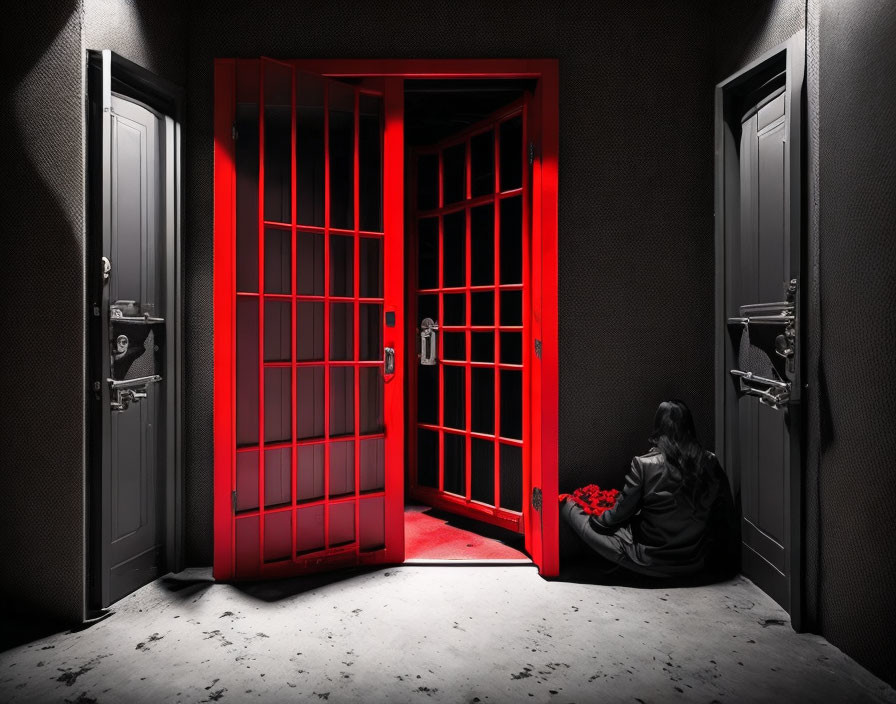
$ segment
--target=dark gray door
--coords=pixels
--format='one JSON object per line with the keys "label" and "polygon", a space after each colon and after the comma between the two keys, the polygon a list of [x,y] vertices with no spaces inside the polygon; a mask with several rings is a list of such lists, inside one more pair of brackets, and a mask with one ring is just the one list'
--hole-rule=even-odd
{"label": "dark gray door", "polygon": [[[787,380],[786,360],[775,352],[775,341],[785,328],[763,319],[782,309],[791,277],[790,246],[786,223],[787,169],[785,95],[783,86],[748,110],[741,124],[740,153],[740,246],[735,252],[737,300],[743,316],[755,314],[742,332],[740,365],[764,378]],[[788,592],[789,506],[791,443],[785,408],[776,408],[761,401],[758,396],[746,394],[737,399],[737,442],[741,482],[743,571],[776,600],[787,607]]]}
{"label": "dark gray door", "polygon": [[164,249],[163,162],[164,121],[159,115],[132,100],[112,94],[111,105],[109,159],[109,235],[103,251],[109,263],[104,301],[107,305],[109,370],[109,401],[105,409],[103,488],[104,499],[103,564],[108,591],[103,606],[116,601],[156,577],[164,563],[165,434],[162,364],[165,353]]}

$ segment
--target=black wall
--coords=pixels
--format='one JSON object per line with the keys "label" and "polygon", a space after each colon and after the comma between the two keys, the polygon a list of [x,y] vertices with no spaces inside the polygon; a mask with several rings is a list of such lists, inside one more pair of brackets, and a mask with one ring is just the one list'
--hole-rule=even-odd
{"label": "black wall", "polygon": [[593,480],[607,485],[620,483],[632,455],[645,451],[656,404],[665,397],[683,397],[693,406],[704,441],[713,446],[713,404],[712,89],[705,17],[687,3],[610,1],[549,3],[470,0],[441,4],[404,1],[362,3],[346,0],[323,3],[268,2],[250,3],[228,1],[196,6],[190,27],[187,273],[186,437],[188,558],[195,563],[210,563],[212,544],[212,60],[216,57],[546,57],[560,60],[560,485],[565,491]]}
{"label": "black wall", "polygon": [[187,16],[182,3],[172,0],[82,0],[84,12],[84,48],[90,50],[110,49],[127,59],[178,85],[185,87],[186,75],[186,44]]}

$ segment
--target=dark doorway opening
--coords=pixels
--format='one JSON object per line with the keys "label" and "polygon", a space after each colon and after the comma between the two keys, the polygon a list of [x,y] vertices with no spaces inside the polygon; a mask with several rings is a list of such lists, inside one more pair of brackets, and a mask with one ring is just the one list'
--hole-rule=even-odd
{"label": "dark doorway opening", "polygon": [[534,81],[517,79],[427,79],[405,81],[407,278],[407,305],[410,333],[408,363],[408,452],[406,464],[406,559],[499,560],[529,560],[522,551],[524,462],[528,372],[523,355],[528,305],[528,182],[524,120]]}

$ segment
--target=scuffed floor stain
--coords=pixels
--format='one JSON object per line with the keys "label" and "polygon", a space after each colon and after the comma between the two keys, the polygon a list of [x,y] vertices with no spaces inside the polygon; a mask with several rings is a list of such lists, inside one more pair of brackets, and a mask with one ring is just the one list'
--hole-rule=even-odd
{"label": "scuffed floor stain", "polygon": [[57,668],[62,674],[55,680],[69,686],[74,685],[78,678],[95,668],[103,658],[108,657],[107,655],[102,655],[92,659],[79,667],[77,670],[70,668]]}
{"label": "scuffed floor stain", "polygon": [[153,633],[148,637],[146,641],[140,642],[136,645],[135,650],[149,651],[148,644],[161,640],[165,637],[157,633]]}
{"label": "scuffed floor stain", "polygon": [[64,699],[65,704],[97,704],[98,700],[95,698],[87,696],[86,692],[82,692],[77,698],[73,699]]}

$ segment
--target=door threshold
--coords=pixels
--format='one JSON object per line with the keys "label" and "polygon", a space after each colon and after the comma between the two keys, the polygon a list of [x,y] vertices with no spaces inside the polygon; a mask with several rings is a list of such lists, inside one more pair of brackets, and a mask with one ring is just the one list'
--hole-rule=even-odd
{"label": "door threshold", "polygon": [[448,565],[467,566],[532,566],[534,563],[529,559],[505,559],[501,558],[489,559],[452,559],[430,558],[410,558],[401,563],[406,566],[444,566]]}

